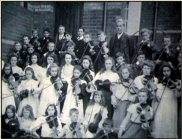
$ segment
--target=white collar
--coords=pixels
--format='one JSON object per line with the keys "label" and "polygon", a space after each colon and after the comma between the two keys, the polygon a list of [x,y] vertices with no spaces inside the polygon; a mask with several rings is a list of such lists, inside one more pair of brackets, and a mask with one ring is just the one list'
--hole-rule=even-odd
{"label": "white collar", "polygon": [[123,31],[121,34],[117,34],[118,39],[123,35]]}
{"label": "white collar", "polygon": [[77,37],[78,40],[82,40],[83,38],[83,36],[79,37]]}

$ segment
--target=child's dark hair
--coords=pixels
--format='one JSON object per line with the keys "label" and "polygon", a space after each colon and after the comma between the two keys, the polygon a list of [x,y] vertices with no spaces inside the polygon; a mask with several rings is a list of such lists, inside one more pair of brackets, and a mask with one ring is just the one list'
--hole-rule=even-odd
{"label": "child's dark hair", "polygon": [[124,53],[122,52],[117,52],[115,58],[116,59],[121,56],[122,57],[124,57]]}
{"label": "child's dark hair", "polygon": [[146,56],[145,55],[143,51],[138,51],[137,56],[137,57],[141,55],[142,55]]}
{"label": "child's dark hair", "polygon": [[81,73],[83,71],[82,67],[79,65],[75,65],[74,68],[73,72],[75,70],[79,70]]}
{"label": "child's dark hair", "polygon": [[143,28],[142,30],[141,28],[140,35],[141,35],[146,32],[150,35],[150,33],[149,29],[145,28]]}
{"label": "child's dark hair", "polygon": [[165,35],[163,38],[162,42],[164,42],[164,38],[169,38],[171,41],[171,37],[169,35]]}
{"label": "child's dark hair", "polygon": [[66,49],[68,49],[68,47],[72,47],[73,45],[74,49],[76,45],[75,44],[73,41],[69,41],[65,46],[66,46]]}
{"label": "child's dark hair", "polygon": [[113,127],[113,123],[112,119],[108,118],[106,118],[103,123],[103,127],[106,125],[111,125],[109,126]]}
{"label": "child's dark hair", "polygon": [[131,68],[130,67],[126,65],[127,66],[123,66],[119,69],[119,73],[122,80],[123,76],[122,78],[122,71],[125,69],[127,69],[129,73],[129,78],[131,78]]}
{"label": "child's dark hair", "polygon": [[49,28],[46,28],[42,31],[44,32],[46,32],[50,33],[50,29]]}
{"label": "child's dark hair", "polygon": [[26,105],[22,108],[22,111],[20,117],[23,117],[23,111],[26,110],[30,112],[29,118],[32,120],[36,120],[35,119],[33,112],[33,108],[29,105],[28,104]]}
{"label": "child's dark hair", "polygon": [[10,72],[9,76],[10,75],[14,72],[12,72],[12,68],[10,63],[5,63],[3,68],[2,71],[2,77],[7,73],[4,72],[5,68],[6,67],[10,67],[11,72]]}
{"label": "child's dark hair", "polygon": [[65,30],[65,26],[61,25],[60,24],[58,28],[63,27]]}
{"label": "child's dark hair", "polygon": [[6,117],[4,118],[8,118],[7,114],[7,110],[10,109],[13,113],[13,118],[17,117],[16,116],[15,113],[16,115],[16,109],[14,105],[8,105],[6,108],[4,116]]}
{"label": "child's dark hair", "polygon": [[19,41],[17,41],[14,43],[14,47],[15,46],[18,44],[22,45],[21,44]]}
{"label": "child's dark hair", "polygon": [[27,67],[25,70],[25,75],[27,71],[30,71],[32,74],[32,79],[36,80],[37,82],[37,77],[36,79],[34,71],[31,67]]}
{"label": "child's dark hair", "polygon": [[89,69],[93,71],[94,71],[93,64],[91,57],[88,55],[84,55],[82,59],[81,58],[81,62],[82,64],[84,60],[88,60],[89,62]]}
{"label": "child's dark hair", "polygon": [[29,35],[24,35],[23,38],[23,40],[26,36],[30,41],[30,36]]}
{"label": "child's dark hair", "polygon": [[138,95],[140,92],[144,92],[148,95],[146,96],[149,96],[149,92],[148,88],[144,87],[145,88],[142,88],[138,90]]}
{"label": "child's dark hair", "polygon": [[12,63],[10,62],[12,57],[16,57],[17,59],[17,63],[18,61],[18,56],[15,54],[11,54],[9,58],[9,62]]}
{"label": "child's dark hair", "polygon": [[32,29],[32,33],[34,33],[34,32],[39,30],[35,29]]}
{"label": "child's dark hair", "polygon": [[79,27],[78,30],[80,29],[84,30],[82,31],[85,32],[85,29],[83,27]]}
{"label": "child's dark hair", "polygon": [[54,103],[50,103],[49,105],[48,103],[45,113],[45,115],[48,116],[48,112],[47,112],[49,107],[54,107],[55,110],[54,115],[55,116],[57,116],[58,112],[57,113],[56,105]]}
{"label": "child's dark hair", "polygon": [[[37,64],[40,65],[40,57],[39,53],[36,52],[32,53],[32,54],[30,58],[32,59],[33,56],[37,56]],[[32,61],[31,59],[31,63],[32,65]]]}
{"label": "child's dark hair", "polygon": [[94,105],[95,103],[94,96],[99,93],[101,95],[101,99],[99,103],[100,105],[105,106],[106,105],[106,101],[103,93],[101,90],[98,90],[94,92],[93,97],[90,103],[90,105]]}
{"label": "child's dark hair", "polygon": [[97,34],[97,36],[102,34],[106,35],[104,31],[98,31]]}
{"label": "child's dark hair", "polygon": [[89,32],[85,32],[83,36],[88,35],[89,35],[90,39],[92,37],[90,33]]}
{"label": "child's dark hair", "polygon": [[78,109],[74,108],[71,108],[69,112],[70,117],[72,113],[76,113],[79,114],[79,113]]}

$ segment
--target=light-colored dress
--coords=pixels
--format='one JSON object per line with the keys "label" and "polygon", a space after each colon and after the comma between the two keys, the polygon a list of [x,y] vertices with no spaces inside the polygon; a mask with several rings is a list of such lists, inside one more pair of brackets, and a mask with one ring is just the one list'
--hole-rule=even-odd
{"label": "light-colored dress", "polygon": [[62,68],[61,71],[61,78],[64,78],[67,82],[71,82],[70,81],[73,75],[74,66],[70,64],[69,65],[65,64]]}
{"label": "light-colored dress", "polygon": [[[175,138],[179,137],[177,135],[177,99],[174,95],[174,94],[173,90],[169,89],[169,88],[162,85],[163,84],[158,84],[158,88],[157,93],[156,93],[159,98],[161,98],[160,103],[159,101],[159,107],[158,104],[158,102],[155,101],[154,100],[152,105],[155,113],[155,111],[157,112],[156,113],[154,117],[154,121],[151,123],[153,132],[152,131],[152,136],[155,138]],[[158,108],[157,111],[156,111],[157,105],[158,107]],[[165,91],[164,89],[165,87]],[[164,94],[163,92],[164,90]],[[163,94],[163,96],[161,95]],[[162,99],[161,97],[162,96]]]}
{"label": "light-colored dress", "polygon": [[16,73],[17,73],[22,76],[25,75],[25,74],[21,68],[17,66],[12,66],[12,70],[13,74]]}
{"label": "light-colored dress", "polygon": [[29,130],[30,127],[34,121],[30,119],[31,118],[26,119],[23,117],[18,117],[18,118],[20,125],[20,130],[24,130],[25,131]]}
{"label": "light-colored dress", "polygon": [[16,106],[15,103],[15,101],[12,90],[9,89],[8,84],[9,83],[6,83],[2,80],[1,84],[2,82],[2,115],[6,114],[5,113],[5,110],[8,105],[12,105]]}
{"label": "light-colored dress", "polygon": [[[39,117],[38,118],[38,119],[32,123],[31,127],[28,129],[33,130],[34,130],[34,131],[40,127],[41,126],[42,126],[41,133],[41,137],[55,137],[55,131],[54,129],[49,127],[49,125],[46,120],[47,116],[41,116]],[[62,129],[62,127],[60,119],[57,117],[58,125],[58,127],[56,128],[58,132],[59,133]]]}
{"label": "light-colored dress", "polygon": [[[99,112],[102,108],[102,106],[100,104],[96,103],[92,105],[88,105],[87,109],[86,109],[83,125],[85,126],[89,126],[89,124],[93,122],[95,119],[95,114],[99,113]],[[108,114],[107,109],[108,108],[103,108],[102,117],[101,121],[99,122],[98,127],[101,129],[103,127],[103,123],[106,118],[107,118],[107,112]],[[93,138],[94,136],[93,132],[92,134],[87,128],[86,137],[89,138]]]}
{"label": "light-colored dress", "polygon": [[[39,108],[39,115],[38,113],[39,117],[41,115],[45,115],[45,112],[47,107],[49,103],[53,103],[56,104],[58,100],[59,96],[54,88],[54,84],[52,84],[50,80],[51,76],[47,77],[46,77],[42,79],[42,83],[41,86],[42,92],[40,96],[40,104],[38,110]],[[57,109],[58,111],[58,115],[60,114],[60,110],[58,105]]]}
{"label": "light-colored dress", "polygon": [[[73,87],[72,85],[69,81],[68,86],[67,93],[64,104],[62,111],[61,118],[62,123],[68,124],[72,121],[70,121],[69,112],[71,108],[77,108],[79,112],[79,115],[78,122],[82,123],[83,121],[84,116],[83,107],[83,99],[79,99],[77,94],[77,99],[76,96],[75,94],[74,96],[75,92],[74,94],[73,89],[74,85]],[[84,83],[86,84],[86,81],[82,80],[81,79],[81,84],[85,84]],[[76,99],[78,102],[78,107],[76,104]]]}
{"label": "light-colored dress", "polygon": [[21,93],[19,92],[26,89],[29,90],[28,97],[26,98],[22,98],[24,99],[20,102],[18,110],[18,115],[20,116],[22,112],[23,107],[27,104],[31,106],[33,110],[34,117],[36,118],[39,110],[38,108],[39,106],[39,94],[38,92],[34,95],[33,96],[30,92],[31,89],[34,89],[35,92],[38,91],[38,87],[39,82],[34,80],[35,79],[29,79],[31,80],[26,80],[22,81],[20,85],[18,87],[18,92]]}

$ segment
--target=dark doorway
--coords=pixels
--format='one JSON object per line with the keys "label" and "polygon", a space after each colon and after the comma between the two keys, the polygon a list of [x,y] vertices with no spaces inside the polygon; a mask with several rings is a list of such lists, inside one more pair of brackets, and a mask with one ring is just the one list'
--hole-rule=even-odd
{"label": "dark doorway", "polygon": [[59,24],[60,25],[66,26],[65,27],[66,32],[71,32],[74,40],[77,35],[77,29],[80,27],[82,27],[83,17],[83,2],[56,2],[55,17],[55,32],[54,34],[56,35],[58,28]]}

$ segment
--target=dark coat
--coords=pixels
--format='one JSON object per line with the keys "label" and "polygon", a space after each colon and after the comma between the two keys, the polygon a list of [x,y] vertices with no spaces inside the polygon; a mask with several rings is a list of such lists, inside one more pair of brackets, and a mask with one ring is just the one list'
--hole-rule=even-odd
{"label": "dark coat", "polygon": [[134,43],[131,37],[125,33],[123,33],[120,39],[120,48],[115,48],[114,43],[115,39],[117,36],[117,34],[114,35],[110,40],[109,45],[110,55],[113,57],[115,57],[115,54],[119,51],[117,51],[118,49],[123,52],[124,52],[125,58],[126,63],[131,63],[133,58],[134,50]]}

